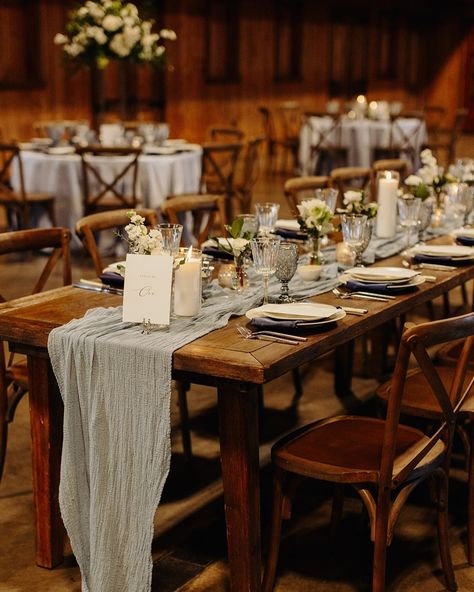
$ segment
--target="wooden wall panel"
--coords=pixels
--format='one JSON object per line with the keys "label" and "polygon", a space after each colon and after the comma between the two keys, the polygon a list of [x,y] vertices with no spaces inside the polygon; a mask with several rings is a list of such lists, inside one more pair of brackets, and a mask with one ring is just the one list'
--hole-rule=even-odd
{"label": "wooden wall panel", "polygon": [[[155,16],[159,25],[174,28],[178,34],[178,40],[170,46],[169,54],[173,70],[164,74],[142,67],[130,75],[128,87],[129,102],[137,117],[144,119],[156,118],[164,104],[173,136],[187,137],[190,141],[203,141],[208,125],[234,121],[251,135],[262,131],[257,109],[260,104],[275,106],[281,101],[298,100],[305,109],[323,109],[330,95],[328,81],[335,78],[343,81],[345,85],[341,92],[348,91],[348,84],[366,84],[368,99],[398,99],[409,109],[420,108],[426,103],[443,105],[448,111],[447,123],[464,100],[467,53],[465,47],[466,31],[458,24],[445,20],[416,30],[412,26],[419,18],[392,2],[388,12],[386,1],[380,9],[377,3],[367,4],[362,23],[346,16],[351,3],[332,1],[293,0],[282,4],[280,0],[235,0],[239,38],[230,48],[238,59],[239,79],[217,84],[206,80],[206,36],[208,29],[209,0],[161,0],[163,14]],[[36,26],[40,39],[39,74],[44,84],[42,88],[0,90],[0,128],[6,138],[28,139],[31,135],[33,121],[41,119],[90,117],[90,75],[86,69],[71,76],[63,66],[59,49],[53,45],[54,35],[64,29],[70,2],[55,0],[29,0],[39,6]],[[297,4],[301,17],[299,76],[287,81],[275,73],[275,33],[277,5],[290,7]],[[105,95],[112,109],[111,118],[115,117],[120,84],[116,66],[106,73]],[[289,65],[292,44],[289,31],[281,69],[288,71],[296,67]],[[343,36],[351,30],[350,44]],[[391,16],[394,12],[397,18],[394,25]],[[223,65],[216,62],[213,67],[218,69]],[[0,58],[0,77],[3,63]],[[158,6],[156,1],[147,6]]]}

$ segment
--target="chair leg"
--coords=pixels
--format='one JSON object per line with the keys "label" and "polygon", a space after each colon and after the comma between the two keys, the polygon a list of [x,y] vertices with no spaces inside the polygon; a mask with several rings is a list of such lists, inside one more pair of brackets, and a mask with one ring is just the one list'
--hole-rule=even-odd
{"label": "chair leg", "polygon": [[187,392],[190,386],[188,382],[177,381],[176,386],[178,394],[178,402],[180,413],[180,424],[183,450],[183,454],[187,463],[191,462],[193,456],[192,453],[192,447],[190,433],[188,408],[187,403]]}
{"label": "chair leg", "polygon": [[344,497],[344,485],[335,483],[334,486],[334,490],[332,504],[331,514],[330,533],[330,537],[331,543],[334,543],[336,538],[338,529],[341,521],[343,511]]}
{"label": "chair leg", "polygon": [[4,466],[5,462],[7,445],[8,431],[8,422],[0,419],[0,483],[2,479]]}
{"label": "chair leg", "polygon": [[294,392],[290,407],[296,415],[299,401],[303,394],[303,387],[300,373],[299,368],[294,368],[292,371],[292,377],[294,388]]}
{"label": "chair leg", "polygon": [[267,559],[264,572],[262,586],[262,592],[270,592],[273,590],[279,551],[281,535],[282,510],[284,501],[283,490],[283,471],[275,466],[273,486],[272,516]]}
{"label": "chair leg", "polygon": [[436,481],[437,489],[437,511],[438,541],[440,556],[448,590],[455,592],[457,588],[451,556],[450,550],[449,539],[448,512],[448,478],[446,472],[442,469],[440,469],[433,474]]}
{"label": "chair leg", "polygon": [[385,588],[386,557],[388,542],[388,524],[390,505],[390,498],[389,493],[385,492],[379,493],[377,506],[375,532],[372,580],[372,592],[384,592]]}
{"label": "chair leg", "polygon": [[468,535],[468,561],[470,565],[474,565],[474,422],[471,428],[471,440],[469,453],[468,490],[468,525],[467,529]]}

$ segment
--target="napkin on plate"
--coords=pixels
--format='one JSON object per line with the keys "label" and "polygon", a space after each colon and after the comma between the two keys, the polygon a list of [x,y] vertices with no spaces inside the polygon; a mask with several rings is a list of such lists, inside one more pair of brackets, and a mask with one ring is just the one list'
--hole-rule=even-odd
{"label": "napkin on plate", "polygon": [[373,282],[374,283],[360,282],[353,280],[347,280],[346,284],[345,284],[348,289],[352,291],[360,291],[376,293],[383,294],[387,294],[402,293],[411,291],[415,289],[416,285],[407,284],[403,285],[397,284],[396,290],[390,288],[390,284]]}
{"label": "napkin on plate", "polygon": [[415,254],[412,259],[414,263],[430,263],[442,265],[456,266],[460,266],[469,265],[473,263],[473,259],[469,258],[460,258],[445,256],[430,256],[422,254]]}
{"label": "napkin on plate", "polygon": [[216,247],[208,246],[203,246],[202,253],[213,257],[217,259],[232,261],[234,260],[234,256],[230,253],[221,250]]}
{"label": "napkin on plate", "polygon": [[[322,323],[319,321],[313,321],[289,319],[278,320],[265,317],[256,317],[251,320],[251,324],[255,327],[261,329],[268,329],[280,331],[293,330],[309,330],[313,331],[319,329],[317,328],[326,329],[333,324],[326,318],[326,322]],[[338,319],[334,319],[334,323],[336,323]]]}
{"label": "napkin on plate", "polygon": [[459,244],[466,246],[474,246],[474,237],[472,236],[467,236],[459,235],[457,236],[456,237],[456,242]]}
{"label": "napkin on plate", "polygon": [[273,232],[275,234],[282,237],[282,238],[302,240],[307,240],[308,237],[307,234],[300,231],[296,231],[284,228],[275,228]]}
{"label": "napkin on plate", "polygon": [[109,271],[107,272],[103,272],[99,277],[103,284],[113,287],[120,288],[124,288],[124,277],[120,274],[113,272]]}

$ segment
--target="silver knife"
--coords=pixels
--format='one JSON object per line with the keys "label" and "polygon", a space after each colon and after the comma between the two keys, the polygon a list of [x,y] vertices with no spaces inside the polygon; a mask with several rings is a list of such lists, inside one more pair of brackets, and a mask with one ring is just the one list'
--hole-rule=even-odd
{"label": "silver knife", "polygon": [[388,302],[393,298],[388,298],[384,297],[366,294],[357,293],[354,293],[350,294],[349,299],[360,299],[371,300],[381,302]]}
{"label": "silver knife", "polygon": [[294,345],[299,345],[301,342],[294,340],[287,339],[269,336],[270,335],[256,335],[253,337],[259,340],[269,341],[278,343],[282,343]]}
{"label": "silver knife", "polygon": [[111,293],[109,294],[123,295],[123,291],[122,289],[110,287],[105,285],[101,286],[97,286],[89,284],[80,283],[76,283],[72,285],[78,288],[96,292]]}
{"label": "silver knife", "polygon": [[453,271],[457,269],[457,267],[449,265],[426,263],[421,263],[415,264],[421,269],[426,269],[442,271]]}
{"label": "silver knife", "polygon": [[368,313],[368,309],[350,307],[340,306],[342,307],[337,307],[343,310],[348,314],[359,315],[357,316],[362,316]]}

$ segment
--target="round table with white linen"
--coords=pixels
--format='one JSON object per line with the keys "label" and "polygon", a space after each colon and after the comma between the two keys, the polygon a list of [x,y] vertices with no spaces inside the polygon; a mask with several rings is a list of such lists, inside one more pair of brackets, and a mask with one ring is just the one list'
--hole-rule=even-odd
{"label": "round table with white linen", "polygon": [[[21,151],[25,188],[26,192],[47,192],[56,196],[55,211],[58,225],[70,228],[73,232],[76,221],[84,215],[83,200],[81,158],[75,154],[48,154],[31,151]],[[198,192],[201,174],[202,151],[194,149],[173,154],[159,155],[143,154],[139,158],[137,185],[137,193],[141,207],[157,208],[164,202],[167,196]],[[131,159],[127,156],[90,156],[89,158],[98,169],[105,180],[112,179],[117,169],[122,169],[124,164]],[[18,190],[20,185],[17,159],[12,168],[11,181],[14,189]],[[131,176],[124,177],[125,184],[131,183]]]}
{"label": "round table with white linen", "polygon": [[[418,155],[421,147],[427,140],[427,134],[425,122],[415,118],[398,118],[396,127],[388,120],[355,119],[343,118],[340,122],[339,139],[342,146],[348,148],[348,166],[370,167],[372,163],[372,155],[374,147],[389,147],[392,132],[392,141],[393,145],[402,144],[404,140],[400,131],[406,136],[410,138],[410,142]],[[309,175],[314,174],[316,162],[315,157],[311,158],[311,145],[317,144],[321,133],[331,129],[335,121],[329,117],[310,117],[310,124],[305,124],[301,127],[300,136],[299,160],[302,175]],[[335,142],[330,133],[328,141]]]}

